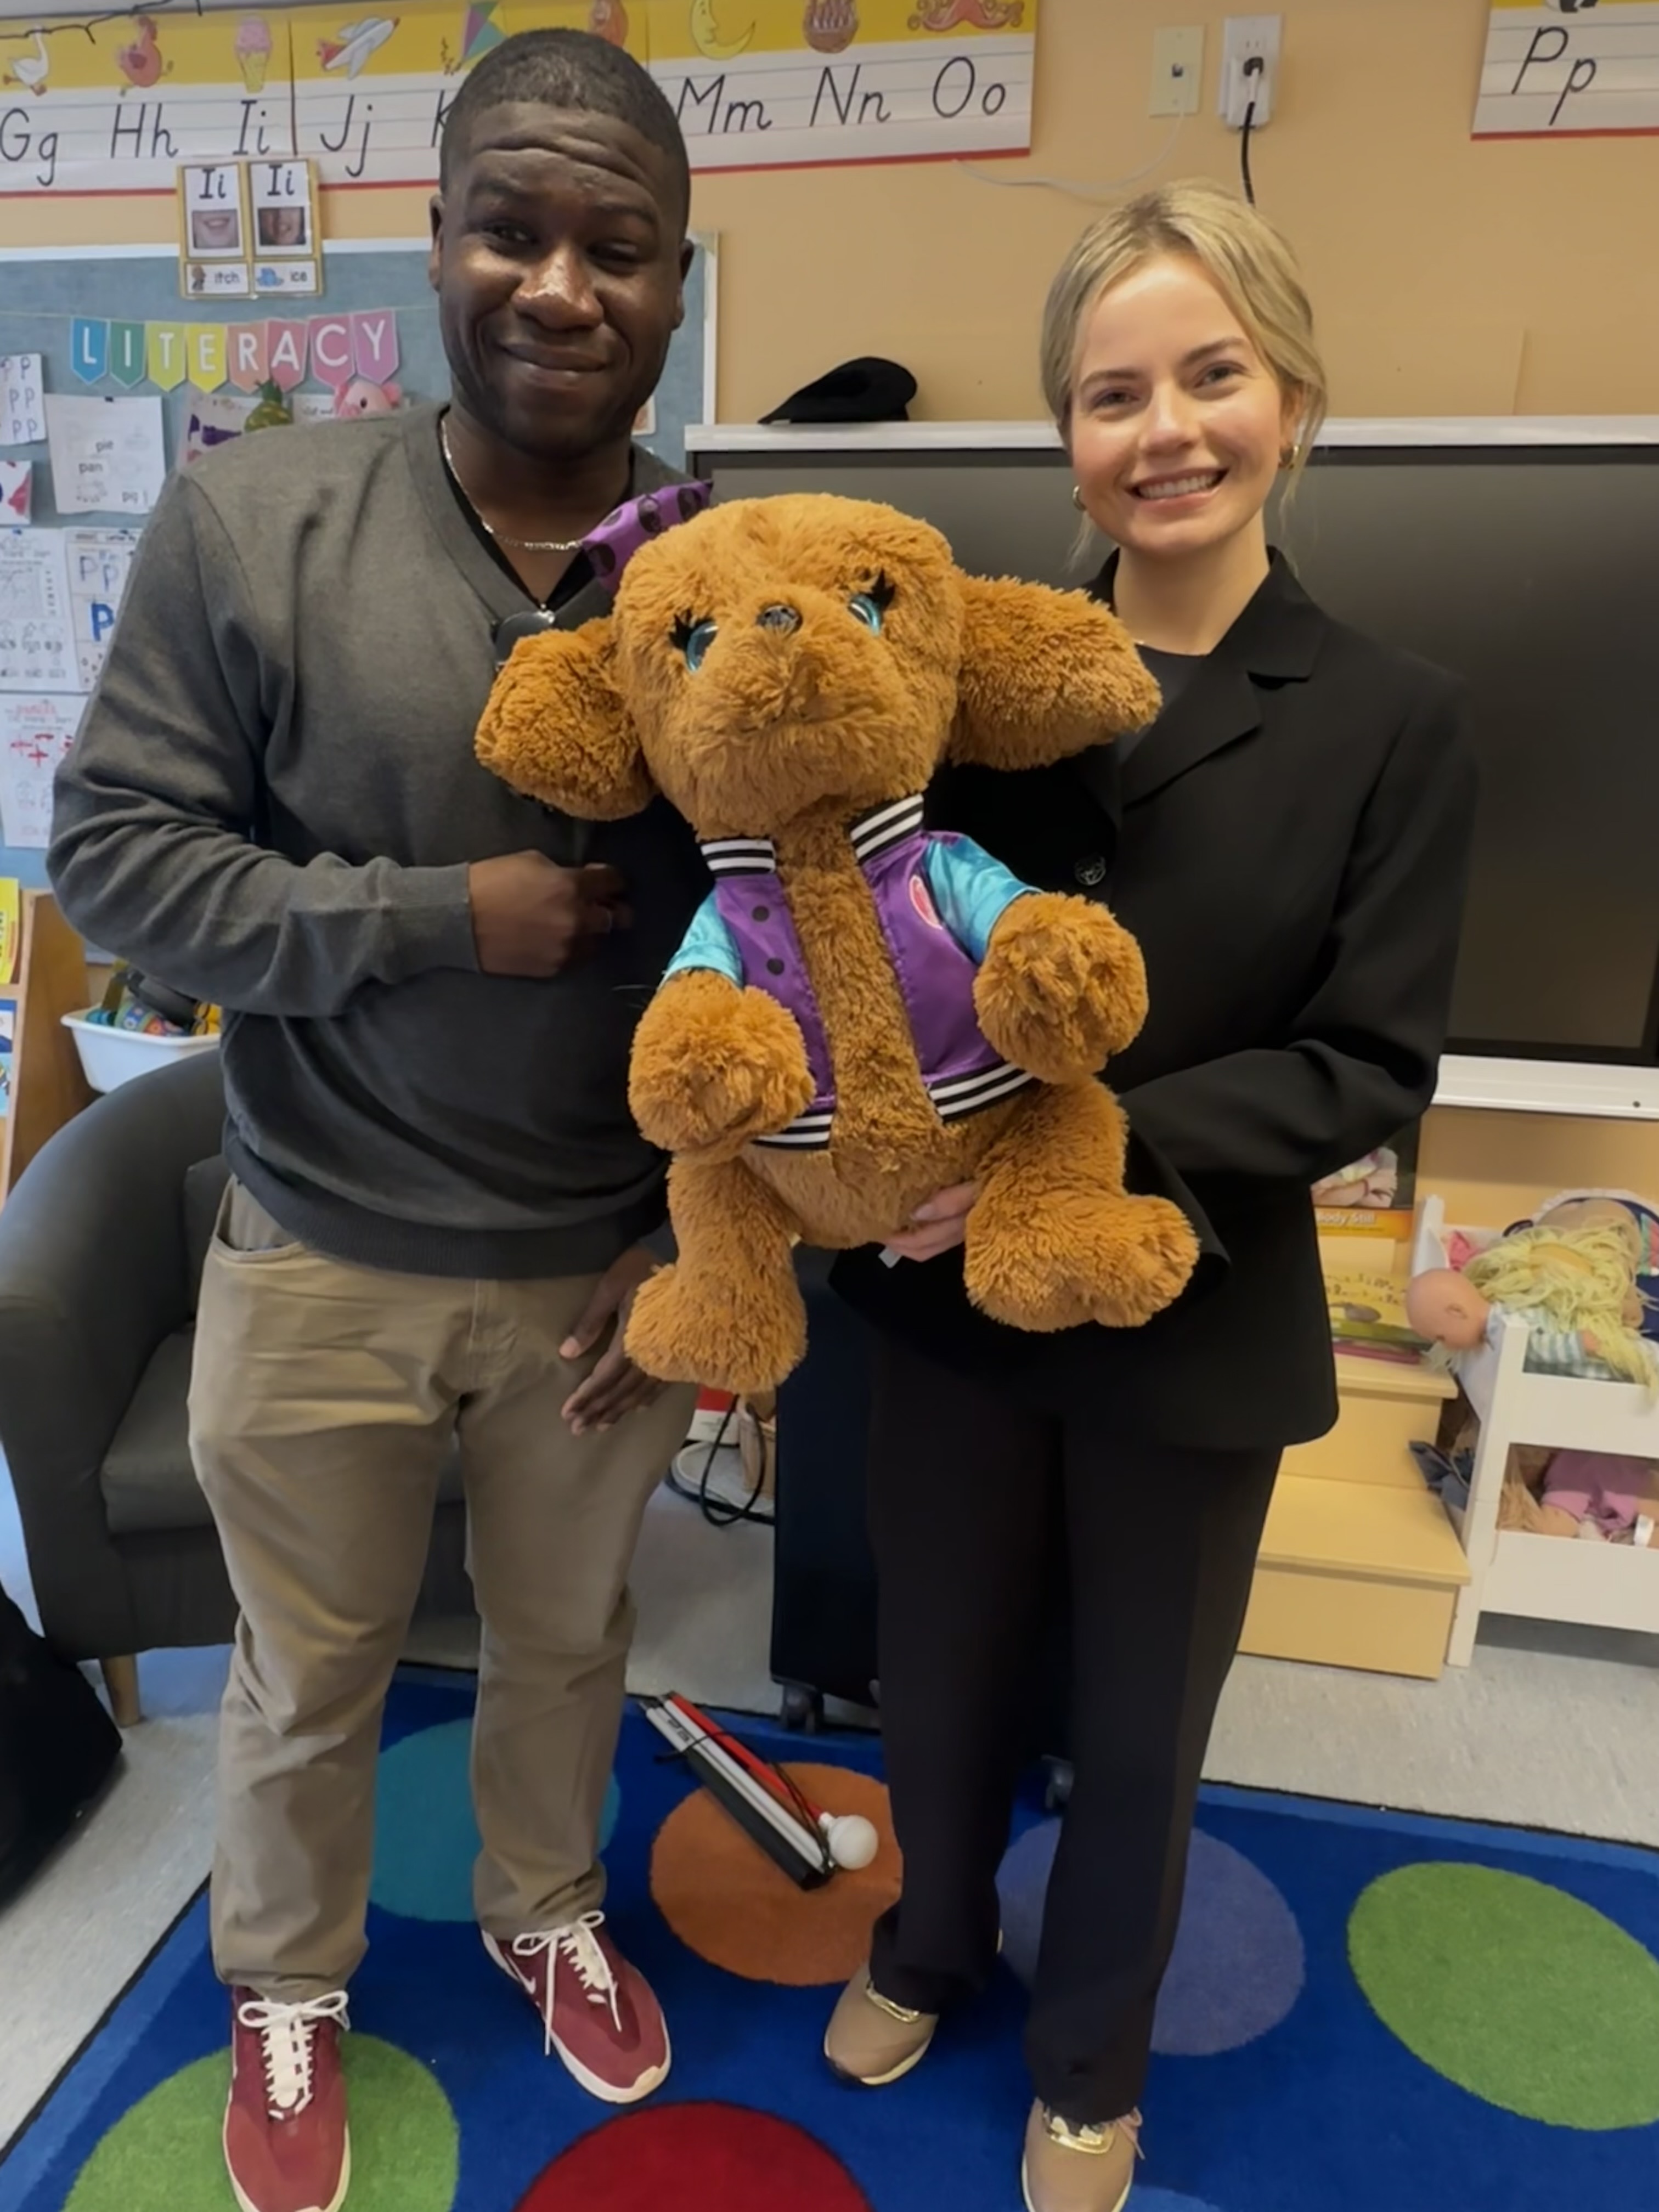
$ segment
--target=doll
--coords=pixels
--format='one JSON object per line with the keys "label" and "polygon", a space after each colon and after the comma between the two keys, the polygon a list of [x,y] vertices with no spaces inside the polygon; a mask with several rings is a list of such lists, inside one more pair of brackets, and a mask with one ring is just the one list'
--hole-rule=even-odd
{"label": "doll", "polygon": [[1412,1279],[1406,1298],[1407,1316],[1419,1334],[1453,1352],[1471,1351],[1485,1340],[1494,1306],[1527,1320],[1534,1334],[1528,1364],[1569,1373],[1601,1372],[1652,1389],[1659,1378],[1654,1348],[1638,1331],[1643,1308],[1635,1285],[1642,1241],[1637,1226],[1622,1212],[1559,1220],[1555,1217],[1516,1231],[1469,1257],[1462,1271],[1448,1268],[1425,1271]]}

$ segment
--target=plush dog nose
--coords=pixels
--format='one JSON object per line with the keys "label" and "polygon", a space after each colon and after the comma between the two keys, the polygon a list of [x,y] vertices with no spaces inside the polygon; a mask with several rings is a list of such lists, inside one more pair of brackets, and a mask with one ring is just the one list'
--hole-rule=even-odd
{"label": "plush dog nose", "polygon": [[801,615],[793,607],[780,603],[775,603],[763,608],[757,617],[757,625],[767,629],[787,633],[794,631],[801,626]]}

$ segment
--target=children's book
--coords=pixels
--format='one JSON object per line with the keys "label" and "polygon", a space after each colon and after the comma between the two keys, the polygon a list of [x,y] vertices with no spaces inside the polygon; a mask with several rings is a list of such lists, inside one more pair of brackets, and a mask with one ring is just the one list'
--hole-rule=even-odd
{"label": "children's book", "polygon": [[21,898],[20,884],[16,878],[0,877],[0,988],[9,988],[16,985],[21,952]]}
{"label": "children's book", "polygon": [[1410,1237],[1414,1207],[1419,1125],[1413,1123],[1369,1153],[1314,1185],[1313,1196],[1318,1234],[1322,1237],[1345,1235],[1389,1236],[1403,1242]]}
{"label": "children's book", "polygon": [[1429,1346],[1410,1327],[1404,1307],[1404,1278],[1358,1269],[1328,1271],[1325,1280],[1333,1341],[1338,1351],[1384,1358],[1407,1364],[1417,1364]]}
{"label": "children's book", "polygon": [[0,1119],[11,1110],[14,1047],[15,1032],[16,1004],[15,1000],[0,999]]}

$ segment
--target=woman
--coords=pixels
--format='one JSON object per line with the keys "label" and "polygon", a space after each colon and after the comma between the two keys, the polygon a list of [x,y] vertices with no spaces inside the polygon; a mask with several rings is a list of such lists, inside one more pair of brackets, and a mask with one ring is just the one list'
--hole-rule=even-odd
{"label": "woman", "polygon": [[1025,2132],[1024,2187],[1031,2212],[1117,2212],[1131,2185],[1155,2003],[1175,1935],[1202,1756],[1241,1627],[1281,1450],[1332,1425],[1337,1399],[1310,1188],[1417,1116],[1431,1100],[1446,1020],[1475,789],[1451,679],[1325,617],[1267,544],[1263,510],[1279,472],[1300,467],[1327,400],[1308,303],[1286,245],[1261,218],[1214,185],[1187,183],[1148,194],[1088,230],[1054,283],[1042,336],[1045,391],[1073,466],[1077,505],[1119,551],[1097,580],[1163,686],[1164,710],[1144,733],[1051,769],[1016,776],[954,771],[931,794],[934,819],[973,836],[1032,884],[1107,898],[1146,953],[1152,1007],[1142,1036],[1108,1073],[1131,1121],[1130,1185],[1176,1197],[1198,1231],[1203,1256],[1183,1298],[1142,1330],[1021,1336],[970,1310],[954,1255],[972,1190],[942,1193],[897,1243],[909,1266],[868,1251],[839,1263],[837,1285],[877,1325],[871,1492],[879,1582],[882,1723],[906,1887],[830,2021],[825,2052],[838,2073],[872,2086],[897,2079],[924,2056],[941,2012],[985,1985],[1000,1945],[997,1893],[1051,1557],[1063,1558],[1070,1597],[1073,1790],[1054,1867],[1025,2046],[1037,2096]]}

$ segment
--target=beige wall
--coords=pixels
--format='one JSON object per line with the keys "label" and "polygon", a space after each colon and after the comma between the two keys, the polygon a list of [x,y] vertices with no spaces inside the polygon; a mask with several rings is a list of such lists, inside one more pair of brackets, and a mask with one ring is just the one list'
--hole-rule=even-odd
{"label": "beige wall", "polygon": [[[1468,135],[1487,18],[1486,0],[1285,0],[1279,112],[1255,149],[1258,198],[1297,243],[1316,302],[1340,414],[1659,411],[1659,289],[1652,242],[1659,214],[1659,138],[1474,143]],[[920,416],[1025,418],[1039,411],[1034,337],[1052,266],[1090,210],[1060,192],[988,185],[963,166],[931,164],[700,179],[693,220],[722,236],[720,414],[750,420],[807,378],[858,351],[884,351],[908,363],[921,380]],[[1030,161],[986,165],[991,176],[1049,175],[1102,185],[1153,162],[1151,179],[1199,173],[1236,178],[1238,140],[1213,118],[1221,15],[1190,0],[1042,0],[1034,152]],[[172,204],[161,200],[39,203],[0,201],[0,243],[124,241],[171,237]],[[1202,109],[1160,160],[1171,126],[1146,117],[1153,27],[1203,21],[1207,33]],[[424,229],[423,195],[391,190],[330,196],[332,234],[395,235]]]}
{"label": "beige wall", "polygon": [[1659,1129],[1652,1122],[1437,1108],[1425,1119],[1420,1142],[1419,1178],[1420,1187],[1443,1195],[1449,1219],[1455,1223],[1501,1228],[1529,1214],[1548,1198],[1567,1188],[1632,1190],[1652,1203],[1659,1203]]}

